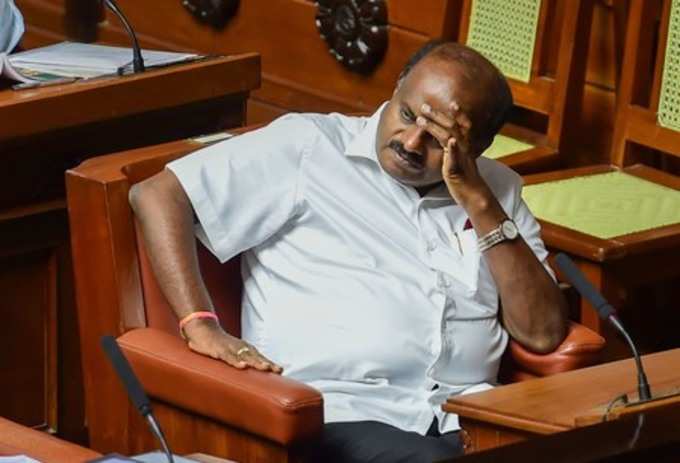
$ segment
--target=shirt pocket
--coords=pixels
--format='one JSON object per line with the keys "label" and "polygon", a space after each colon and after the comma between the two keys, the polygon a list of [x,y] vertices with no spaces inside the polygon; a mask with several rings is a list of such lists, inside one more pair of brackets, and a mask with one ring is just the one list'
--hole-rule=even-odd
{"label": "shirt pocket", "polygon": [[451,232],[449,239],[449,246],[442,252],[435,256],[433,260],[434,267],[445,274],[444,286],[448,288],[447,295],[457,297],[474,298],[479,291],[480,276],[489,276],[483,273],[483,260],[477,245],[477,238],[474,230],[470,229],[455,233]]}
{"label": "shirt pocket", "polygon": [[435,379],[454,386],[469,385],[481,383],[496,383],[500,361],[507,344],[508,336],[500,325],[495,316],[483,318],[469,319],[458,319],[448,322],[445,330],[448,353],[437,369],[438,373]]}

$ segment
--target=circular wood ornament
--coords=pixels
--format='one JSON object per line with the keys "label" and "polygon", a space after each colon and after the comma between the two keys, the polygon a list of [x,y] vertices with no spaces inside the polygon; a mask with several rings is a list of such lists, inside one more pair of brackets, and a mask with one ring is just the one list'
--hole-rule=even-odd
{"label": "circular wood ornament", "polygon": [[201,22],[211,26],[216,29],[220,29],[224,27],[229,20],[236,14],[239,6],[239,0],[182,0],[182,6]]}
{"label": "circular wood ornament", "polygon": [[384,0],[317,0],[316,24],[321,37],[327,42],[330,52],[339,62],[352,71],[364,74],[370,73],[382,60],[387,49],[388,39],[387,8]]}

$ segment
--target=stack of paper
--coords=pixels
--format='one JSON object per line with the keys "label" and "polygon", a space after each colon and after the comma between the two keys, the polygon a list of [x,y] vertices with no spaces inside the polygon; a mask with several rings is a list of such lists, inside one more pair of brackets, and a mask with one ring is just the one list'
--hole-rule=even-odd
{"label": "stack of paper", "polygon": [[[110,74],[116,74],[119,68],[131,68],[132,50],[129,48],[70,42],[63,42],[54,45],[33,49],[10,55],[0,55],[0,73],[8,78],[22,82],[46,81],[64,78],[90,78]],[[141,51],[147,68],[196,59],[198,55],[193,54],[146,50]]]}

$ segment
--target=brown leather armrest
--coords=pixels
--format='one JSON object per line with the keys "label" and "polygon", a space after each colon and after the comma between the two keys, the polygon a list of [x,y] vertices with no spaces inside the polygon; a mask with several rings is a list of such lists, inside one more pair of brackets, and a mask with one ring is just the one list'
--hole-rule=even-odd
{"label": "brown leather armrest", "polygon": [[316,390],[299,382],[271,373],[264,373],[251,369],[239,370],[222,362],[191,352],[181,339],[150,327],[130,331],[118,338],[118,342],[149,395],[168,403],[264,437],[284,445],[314,437],[321,431],[323,424],[323,406],[321,394]]}
{"label": "brown leather armrest", "polygon": [[577,323],[570,322],[567,336],[563,341],[553,352],[546,354],[538,354],[530,351],[521,346],[518,342],[511,340],[509,344],[507,353],[510,357],[515,367],[519,369],[519,376],[513,379],[526,378],[522,373],[538,376],[546,376],[589,366],[595,364],[605,344],[605,340],[600,335],[586,327]]}

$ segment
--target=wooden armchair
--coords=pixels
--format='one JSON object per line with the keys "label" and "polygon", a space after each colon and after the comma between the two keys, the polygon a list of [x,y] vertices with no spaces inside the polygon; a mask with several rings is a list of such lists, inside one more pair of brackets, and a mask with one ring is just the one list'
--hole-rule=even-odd
{"label": "wooden armchair", "polygon": [[[625,294],[634,288],[680,276],[680,178],[658,169],[641,164],[630,165],[631,161],[652,163],[661,152],[670,157],[680,157],[680,93],[679,52],[680,2],[676,0],[631,0],[628,17],[621,79],[617,97],[616,119],[611,154],[611,165],[600,165],[525,176],[524,199],[541,223],[543,238],[549,249],[570,253],[589,278],[615,307],[620,308],[625,303]],[[588,302],[582,301],[580,322],[600,333],[604,326]],[[669,33],[671,22],[674,33]]]}
{"label": "wooden armchair", "polygon": [[[156,414],[174,451],[178,453],[204,452],[245,463],[259,461],[300,461],[306,443],[321,431],[323,420],[322,398],[318,391],[288,378],[252,370],[237,370],[220,362],[191,352],[179,336],[175,319],[157,286],[136,230],[134,218],[127,199],[130,186],[160,171],[167,162],[199,148],[199,143],[187,140],[91,159],[67,173],[67,186],[86,397],[87,418],[92,448],[102,452],[114,451],[131,454],[154,448],[156,444],[128,400],[99,348],[99,338],[105,334],[114,334],[154,403]],[[573,325],[568,338],[555,352],[547,355],[531,354],[512,342],[508,355],[516,367],[507,377],[511,379],[542,375],[593,364],[603,344],[602,338],[581,326]],[[241,279],[237,259],[222,265],[200,246],[199,253],[202,272],[225,327],[231,333],[239,333]]]}
{"label": "wooden armchair", "polygon": [[511,122],[507,124],[484,155],[499,160],[521,173],[531,173],[555,166],[563,146],[566,123],[579,113],[583,90],[587,54],[594,0],[515,0],[511,1],[463,0],[458,41],[474,48],[496,64],[505,75],[511,87],[516,109]]}

